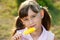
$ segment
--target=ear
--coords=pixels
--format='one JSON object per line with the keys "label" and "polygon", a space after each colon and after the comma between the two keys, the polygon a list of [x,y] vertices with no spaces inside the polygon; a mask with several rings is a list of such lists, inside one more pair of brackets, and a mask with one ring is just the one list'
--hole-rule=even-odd
{"label": "ear", "polygon": [[44,16],[44,11],[43,8],[40,12],[41,16],[42,19]]}

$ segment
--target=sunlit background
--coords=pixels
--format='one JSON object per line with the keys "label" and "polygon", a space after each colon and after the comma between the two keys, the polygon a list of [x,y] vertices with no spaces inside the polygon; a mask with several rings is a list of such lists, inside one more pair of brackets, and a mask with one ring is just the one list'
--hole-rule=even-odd
{"label": "sunlit background", "polygon": [[[17,17],[18,15],[17,11],[20,4],[20,3],[24,1],[25,0],[0,0],[0,40],[9,40],[11,38],[15,25],[14,27],[16,15]],[[48,7],[48,9],[52,17],[52,26],[51,30],[56,36],[57,40],[60,40],[60,0],[38,0],[36,1],[40,4],[39,5]]]}

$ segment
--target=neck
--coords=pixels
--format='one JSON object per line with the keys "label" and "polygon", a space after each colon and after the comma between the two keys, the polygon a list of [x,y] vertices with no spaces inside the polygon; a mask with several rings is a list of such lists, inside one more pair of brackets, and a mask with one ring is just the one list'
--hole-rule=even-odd
{"label": "neck", "polygon": [[41,34],[43,30],[42,27],[38,29],[30,35],[32,36],[32,37],[37,39]]}

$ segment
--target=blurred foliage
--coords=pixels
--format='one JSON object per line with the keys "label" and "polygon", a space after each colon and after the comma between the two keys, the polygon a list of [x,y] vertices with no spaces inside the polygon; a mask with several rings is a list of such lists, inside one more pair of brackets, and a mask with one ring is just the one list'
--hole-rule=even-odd
{"label": "blurred foliage", "polygon": [[[52,16],[52,25],[60,25],[60,23],[59,19],[60,21],[59,17],[60,13],[60,8],[59,10],[60,6],[59,7],[55,7],[55,5],[57,5],[60,3],[60,1],[58,0],[37,0],[37,2],[38,2],[40,6],[46,6],[47,7],[49,11]],[[17,0],[17,4],[19,5],[17,5],[19,8],[20,3],[21,3],[26,0]],[[57,4],[55,3],[58,1],[59,3]],[[57,19],[56,20],[56,18],[57,18]],[[58,21],[58,22],[57,23],[57,21]]]}
{"label": "blurred foliage", "polygon": [[19,7],[21,3],[25,1],[26,0],[16,0],[17,4],[17,7]]}
{"label": "blurred foliage", "polygon": [[[60,20],[58,15],[60,15],[60,10],[58,9],[60,8],[53,6],[58,4],[53,4],[57,2],[54,0],[38,0],[36,1],[40,4],[39,5],[48,7],[48,9],[50,13],[52,16],[52,24],[55,25],[60,25],[60,21],[58,20]],[[59,0],[57,0],[57,1],[58,1]],[[59,5],[59,7],[60,7],[60,6]],[[57,19],[56,20],[56,18],[57,18]],[[57,21],[58,21],[58,22],[57,23]]]}
{"label": "blurred foliage", "polygon": [[[8,40],[10,38],[12,33],[11,32],[12,28],[15,28],[13,27],[14,21],[16,16],[18,16],[18,13],[17,12],[20,4],[24,1],[26,0],[0,0],[0,40]],[[40,6],[44,6],[48,7],[48,9],[50,13],[52,16],[52,22],[53,28],[50,29],[55,33],[57,38],[59,38],[56,40],[60,40],[60,17],[59,19],[60,15],[60,0],[37,0],[37,2],[38,2]]]}
{"label": "blurred foliage", "polygon": [[16,0],[12,0],[14,1],[10,0],[6,1],[8,0],[0,0],[0,14],[3,15],[2,13],[10,15],[17,15],[17,6],[16,8],[17,5]]}

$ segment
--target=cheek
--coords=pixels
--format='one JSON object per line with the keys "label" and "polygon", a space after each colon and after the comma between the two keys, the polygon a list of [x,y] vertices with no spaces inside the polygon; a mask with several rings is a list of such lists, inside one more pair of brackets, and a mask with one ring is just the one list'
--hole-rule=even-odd
{"label": "cheek", "polygon": [[29,23],[27,22],[23,22],[23,23],[27,28],[29,25]]}
{"label": "cheek", "polygon": [[41,19],[37,19],[35,20],[36,24],[41,24]]}
{"label": "cheek", "polygon": [[34,22],[35,22],[37,28],[38,26],[38,29],[41,25],[41,18],[36,18]]}
{"label": "cheek", "polygon": [[35,17],[34,22],[39,23],[41,23],[41,18],[36,18]]}
{"label": "cheek", "polygon": [[27,27],[29,26],[29,23],[26,21],[24,21],[22,20],[24,26]]}
{"label": "cheek", "polygon": [[35,19],[34,19],[37,24],[41,24],[41,21],[42,19],[40,14],[39,13]]}

